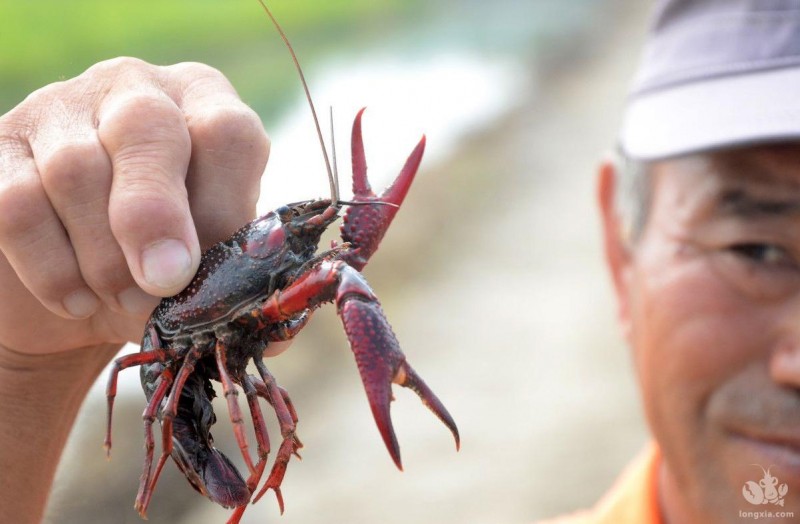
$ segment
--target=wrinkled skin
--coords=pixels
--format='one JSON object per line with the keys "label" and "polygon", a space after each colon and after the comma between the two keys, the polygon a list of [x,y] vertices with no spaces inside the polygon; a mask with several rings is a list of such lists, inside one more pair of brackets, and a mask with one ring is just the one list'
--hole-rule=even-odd
{"label": "wrinkled skin", "polygon": [[648,222],[640,239],[627,244],[614,206],[615,176],[610,164],[601,171],[600,194],[608,259],[618,295],[622,325],[633,351],[648,422],[664,456],[659,478],[659,496],[667,523],[714,523],[741,522],[738,511],[783,510],[779,506],[755,507],[741,494],[748,481],[760,481],[764,468],[788,487],[787,510],[795,510],[795,517],[770,522],[796,522],[797,507],[791,502],[792,490],[800,489],[800,144],[788,143],[719,151],[660,162],[652,166],[653,189]]}

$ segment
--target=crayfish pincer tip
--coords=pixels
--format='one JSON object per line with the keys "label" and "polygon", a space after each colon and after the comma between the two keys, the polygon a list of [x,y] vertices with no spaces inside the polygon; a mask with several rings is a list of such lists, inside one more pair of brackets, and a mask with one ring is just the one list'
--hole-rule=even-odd
{"label": "crayfish pincer tip", "polygon": [[395,465],[399,471],[403,472],[403,467],[400,455],[399,447],[394,449],[388,448],[391,457]]}
{"label": "crayfish pincer tip", "polygon": [[373,414],[377,424],[380,433],[388,451],[393,461],[399,470],[403,471],[399,445],[393,429],[388,411],[388,401],[385,409],[380,409],[381,413],[376,413],[377,409],[373,409]]}
{"label": "crayfish pincer tip", "polygon": [[279,487],[274,488],[274,489],[279,507],[280,513],[280,515],[283,515],[285,510],[284,502],[283,498],[282,493]]}
{"label": "crayfish pincer tip", "polygon": [[134,508],[137,512],[142,520],[149,520],[145,510],[138,502],[134,504]]}
{"label": "crayfish pincer tip", "polygon": [[451,432],[455,441],[456,451],[460,451],[460,433],[452,417],[443,405],[439,401],[439,407],[431,408],[437,416]]}

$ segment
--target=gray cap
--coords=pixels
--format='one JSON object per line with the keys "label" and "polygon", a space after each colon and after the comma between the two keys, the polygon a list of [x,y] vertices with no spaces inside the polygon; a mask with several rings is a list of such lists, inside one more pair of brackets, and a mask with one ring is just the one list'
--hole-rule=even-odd
{"label": "gray cap", "polygon": [[620,145],[624,153],[633,158],[648,160],[730,146],[800,138],[800,0],[659,0],[638,73],[635,78],[622,125]]}

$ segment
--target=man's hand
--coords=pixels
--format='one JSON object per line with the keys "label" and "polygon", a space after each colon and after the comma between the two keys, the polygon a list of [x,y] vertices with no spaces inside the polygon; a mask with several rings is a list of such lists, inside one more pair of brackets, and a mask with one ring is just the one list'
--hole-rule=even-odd
{"label": "man's hand", "polygon": [[201,249],[226,237],[254,216],[260,178],[268,157],[269,143],[258,116],[244,104],[222,74],[210,67],[190,62],[162,68],[129,57],[99,63],[78,77],[39,89],[0,119],[0,345],[19,353],[43,354],[108,343],[117,345],[140,338],[145,319],[160,298],[174,294],[186,286],[198,267]]}
{"label": "man's hand", "polygon": [[270,145],[257,115],[240,101],[231,85],[218,71],[198,63],[161,67],[124,57],[97,64],[75,79],[53,84],[35,92],[0,119],[0,403],[4,408],[0,426],[0,499],[4,522],[39,523],[58,461],[81,402],[100,371],[124,342],[140,340],[146,318],[161,297],[175,294],[187,285],[198,267],[201,249],[224,238],[253,217],[262,174]]}

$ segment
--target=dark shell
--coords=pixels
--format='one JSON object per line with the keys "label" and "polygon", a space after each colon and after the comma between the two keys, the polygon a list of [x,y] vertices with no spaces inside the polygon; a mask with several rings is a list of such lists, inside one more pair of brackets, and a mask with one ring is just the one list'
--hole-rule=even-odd
{"label": "dark shell", "polygon": [[162,338],[169,339],[184,333],[191,333],[220,321],[228,320],[232,313],[254,300],[266,298],[277,289],[284,286],[288,277],[307,260],[307,256],[299,256],[289,249],[287,242],[268,250],[265,244],[271,232],[283,226],[276,214],[271,212],[241,228],[230,238],[213,246],[203,253],[198,271],[188,286],[179,294],[162,300],[152,315],[152,319]]}

